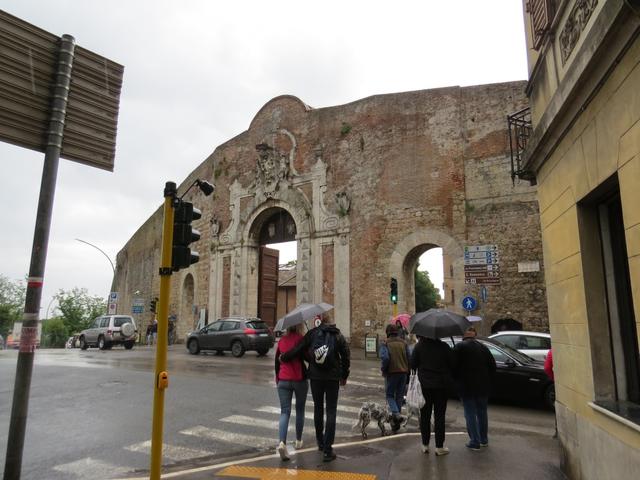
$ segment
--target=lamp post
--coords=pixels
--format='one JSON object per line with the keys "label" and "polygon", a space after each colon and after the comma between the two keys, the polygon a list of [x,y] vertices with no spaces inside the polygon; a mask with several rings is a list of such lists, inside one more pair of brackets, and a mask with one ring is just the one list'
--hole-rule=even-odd
{"label": "lamp post", "polygon": [[[112,261],[108,255],[101,249],[95,245],[91,243],[81,239],[76,238],[75,240],[86,244],[96,249],[104,255],[107,259],[108,260],[113,272],[113,277],[115,280],[115,274],[116,274],[114,265]],[[107,311],[109,307],[109,295],[107,298]],[[117,310],[117,306],[116,304],[116,308]],[[109,313],[108,310],[107,313]]]}
{"label": "lamp post", "polygon": [[115,278],[115,268],[113,263],[109,256],[101,249],[95,245],[91,243],[81,239],[76,238],[75,240],[86,244],[90,246],[91,246],[99,251],[106,257],[110,264],[113,272]]}

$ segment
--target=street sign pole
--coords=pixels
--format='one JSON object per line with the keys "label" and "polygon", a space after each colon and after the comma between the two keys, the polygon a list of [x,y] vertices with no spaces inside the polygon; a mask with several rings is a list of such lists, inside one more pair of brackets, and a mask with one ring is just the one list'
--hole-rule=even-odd
{"label": "street sign pole", "polygon": [[161,475],[164,404],[164,394],[168,384],[167,359],[168,337],[168,316],[171,281],[174,213],[173,203],[177,193],[176,184],[172,182],[167,182],[164,191],[164,216],[160,276],[160,296],[157,306],[158,334],[156,348],[155,377],[152,423],[152,437],[150,467],[150,480],[159,480]]}
{"label": "street sign pole", "polygon": [[37,336],[41,300],[53,205],[58,167],[62,144],[75,46],[75,39],[69,35],[62,35],[58,51],[59,57],[50,111],[49,125],[41,185],[31,257],[16,373],[4,472],[4,480],[16,480],[20,478],[31,381]]}

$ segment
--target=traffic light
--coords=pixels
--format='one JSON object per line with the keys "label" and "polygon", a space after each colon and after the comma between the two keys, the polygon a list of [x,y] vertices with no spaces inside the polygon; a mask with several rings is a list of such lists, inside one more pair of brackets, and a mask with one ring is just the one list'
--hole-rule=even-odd
{"label": "traffic light", "polygon": [[172,270],[177,271],[181,269],[189,267],[190,265],[199,261],[199,254],[188,247],[191,243],[200,239],[200,232],[191,226],[192,221],[200,219],[202,215],[200,210],[194,207],[192,203],[177,199],[174,203],[174,223],[173,234],[172,257]]}
{"label": "traffic light", "polygon": [[390,287],[390,299],[393,304],[397,304],[398,298],[398,286],[397,279],[395,278],[391,278]]}
{"label": "traffic light", "polygon": [[150,301],[150,312],[155,313],[156,313],[157,304],[158,298],[156,297]]}

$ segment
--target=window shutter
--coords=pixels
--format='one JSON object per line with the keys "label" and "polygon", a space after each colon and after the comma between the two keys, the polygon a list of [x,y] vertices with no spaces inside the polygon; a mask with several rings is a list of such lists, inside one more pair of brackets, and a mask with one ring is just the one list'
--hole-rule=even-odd
{"label": "window shutter", "polygon": [[529,14],[530,19],[533,44],[533,49],[538,51],[541,46],[545,35],[549,30],[554,14],[554,0],[527,0],[526,9]]}

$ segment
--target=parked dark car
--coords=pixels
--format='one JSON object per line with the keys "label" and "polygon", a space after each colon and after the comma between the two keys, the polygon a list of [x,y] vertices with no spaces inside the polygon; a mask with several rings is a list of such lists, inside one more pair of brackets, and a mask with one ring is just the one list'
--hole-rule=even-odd
{"label": "parked dark car", "polygon": [[[496,340],[482,337],[475,338],[485,345],[495,358],[497,368],[492,387],[491,398],[515,401],[525,403],[541,403],[548,408],[553,408],[555,400],[555,390],[554,383],[546,374],[543,367],[543,362],[534,359]],[[455,344],[463,340],[460,338],[453,338]],[[451,339],[441,339],[451,345]]]}
{"label": "parked dark car", "polygon": [[212,350],[220,353],[230,350],[234,357],[242,357],[246,351],[255,351],[261,356],[266,355],[274,343],[274,335],[265,322],[258,318],[238,317],[229,317],[220,319],[204,327],[198,331],[190,333],[187,338],[186,347],[191,354],[197,354],[202,350]]}

